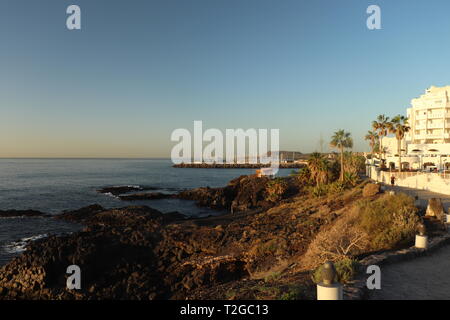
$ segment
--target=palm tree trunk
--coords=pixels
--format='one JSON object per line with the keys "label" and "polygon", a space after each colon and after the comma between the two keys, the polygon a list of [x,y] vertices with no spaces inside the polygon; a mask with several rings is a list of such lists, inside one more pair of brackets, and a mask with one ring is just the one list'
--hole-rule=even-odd
{"label": "palm tree trunk", "polygon": [[398,150],[399,166],[399,172],[403,171],[402,170],[401,165],[401,139],[397,139],[398,141]]}
{"label": "palm tree trunk", "polygon": [[382,145],[382,134],[380,134],[379,143],[379,148],[380,162],[382,159],[382,154],[383,150]]}
{"label": "palm tree trunk", "polygon": [[341,147],[341,166],[340,181],[344,182],[344,157],[343,153],[344,151],[343,147]]}

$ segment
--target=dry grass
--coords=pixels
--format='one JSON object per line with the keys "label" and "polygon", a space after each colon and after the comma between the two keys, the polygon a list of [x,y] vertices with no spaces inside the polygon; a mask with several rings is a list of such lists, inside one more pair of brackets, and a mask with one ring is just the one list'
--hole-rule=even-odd
{"label": "dry grass", "polygon": [[379,196],[374,199],[359,200],[349,211],[343,213],[335,222],[321,230],[310,244],[306,253],[300,260],[302,268],[307,270],[315,268],[327,261],[337,261],[372,251],[395,249],[409,244],[413,239],[417,226],[420,221],[413,199],[405,194]]}
{"label": "dry grass", "polygon": [[310,244],[307,251],[302,260],[302,266],[307,269],[315,268],[327,261],[336,261],[359,254],[367,248],[369,236],[357,226],[358,216],[358,210],[354,209],[343,215],[332,225],[328,228],[320,232]]}

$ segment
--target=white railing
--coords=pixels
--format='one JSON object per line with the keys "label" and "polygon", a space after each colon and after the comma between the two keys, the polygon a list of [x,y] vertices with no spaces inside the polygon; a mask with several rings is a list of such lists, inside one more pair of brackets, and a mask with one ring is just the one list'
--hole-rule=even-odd
{"label": "white railing", "polygon": [[442,113],[430,113],[432,114],[428,114],[428,117],[429,119],[442,118],[444,117],[444,114]]}
{"label": "white railing", "polygon": [[444,127],[444,123],[442,122],[443,123],[429,124],[428,127],[429,129],[433,129],[435,128],[440,129]]}
{"label": "white railing", "polygon": [[370,174],[370,179],[387,184],[391,184],[391,177],[395,176],[395,185],[405,187],[430,191],[443,194],[450,195],[450,171],[446,171],[445,173],[421,172],[402,172],[380,171],[376,167],[371,167]]}

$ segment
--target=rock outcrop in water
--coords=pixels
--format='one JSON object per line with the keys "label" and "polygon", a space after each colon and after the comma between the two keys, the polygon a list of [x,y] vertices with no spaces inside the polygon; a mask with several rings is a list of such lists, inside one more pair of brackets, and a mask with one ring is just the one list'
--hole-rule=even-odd
{"label": "rock outcrop in water", "polygon": [[97,190],[97,192],[105,194],[111,194],[115,196],[118,196],[122,194],[139,191],[150,190],[156,190],[156,188],[152,187],[131,186],[114,186],[110,187],[105,187],[101,189]]}
{"label": "rock outcrop in water", "polygon": [[249,176],[241,176],[230,181],[226,187],[216,188],[203,187],[190,190],[183,191],[178,194],[178,197],[182,199],[194,200],[198,206],[202,206],[219,209],[226,209],[235,212],[239,212],[257,208],[268,208],[273,205],[267,198],[266,186],[270,179],[266,177],[259,178],[254,175]]}
{"label": "rock outcrop in water", "polygon": [[39,216],[48,216],[48,214],[39,211],[33,210],[0,210],[0,218],[3,217],[15,217],[24,216],[28,217]]}
{"label": "rock outcrop in water", "polygon": [[225,209],[234,212],[238,212],[258,208],[268,208],[274,204],[267,200],[268,196],[266,188],[271,179],[267,177],[263,177],[259,178],[255,175],[244,175],[230,181],[227,186],[218,188],[203,187],[182,191],[177,193],[145,192],[132,193],[132,191],[142,190],[142,187],[107,187],[98,192],[110,193],[119,197],[118,198],[124,201],[152,200],[176,198],[195,201],[198,206],[208,207],[215,209]]}

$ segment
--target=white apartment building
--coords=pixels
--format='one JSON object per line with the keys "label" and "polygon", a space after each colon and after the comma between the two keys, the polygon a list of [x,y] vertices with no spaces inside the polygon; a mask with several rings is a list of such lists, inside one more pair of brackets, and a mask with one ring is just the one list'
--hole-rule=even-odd
{"label": "white apartment building", "polygon": [[[450,169],[450,86],[440,87],[431,86],[427,91],[418,98],[412,99],[411,104],[411,108],[407,109],[408,122],[411,129],[402,142],[402,168],[423,169],[435,167],[440,170],[445,168]],[[397,148],[397,142],[395,137],[387,137],[383,139],[383,146],[386,146],[387,164],[391,167],[398,167]]]}

